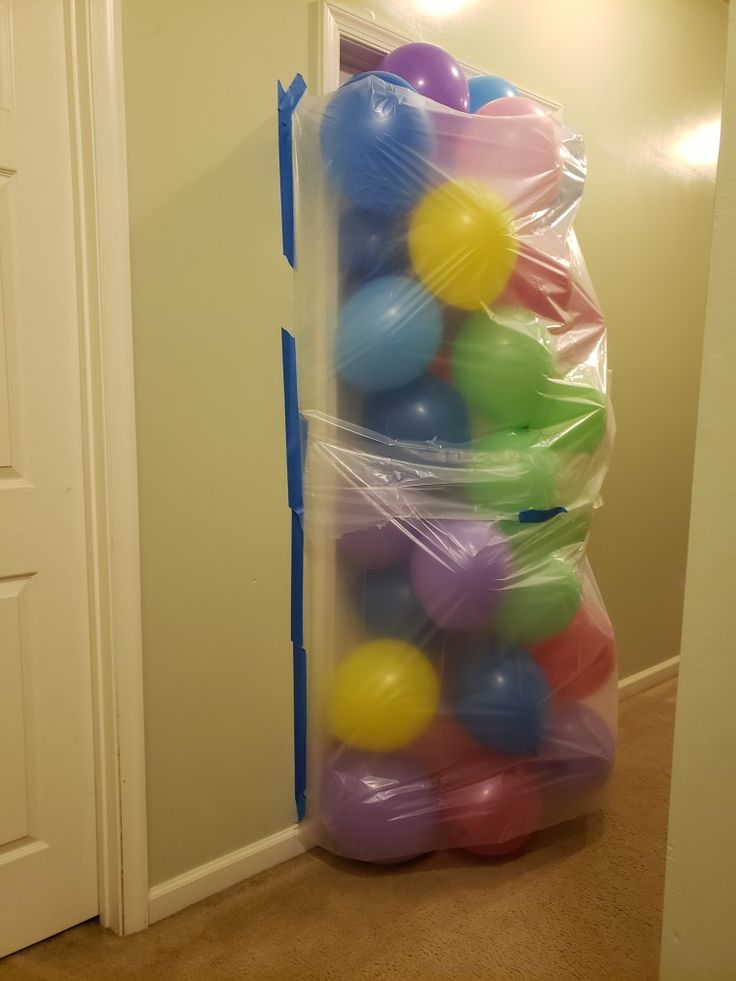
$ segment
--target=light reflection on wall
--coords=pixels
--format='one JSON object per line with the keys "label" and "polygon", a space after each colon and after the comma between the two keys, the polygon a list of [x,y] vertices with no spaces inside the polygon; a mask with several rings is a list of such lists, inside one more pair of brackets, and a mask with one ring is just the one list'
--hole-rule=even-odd
{"label": "light reflection on wall", "polygon": [[413,4],[417,13],[427,15],[431,17],[445,18],[453,15],[472,6],[476,6],[477,0],[414,0]]}
{"label": "light reflection on wall", "polygon": [[698,125],[681,133],[674,141],[671,152],[677,161],[704,174],[715,175],[718,158],[720,139],[720,119],[715,119],[706,123]]}

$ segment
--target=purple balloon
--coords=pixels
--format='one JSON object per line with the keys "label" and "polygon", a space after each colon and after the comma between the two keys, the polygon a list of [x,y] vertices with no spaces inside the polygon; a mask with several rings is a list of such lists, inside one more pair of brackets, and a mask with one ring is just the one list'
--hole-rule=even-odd
{"label": "purple balloon", "polygon": [[606,781],[612,769],[615,753],[615,739],[612,731],[600,715],[584,703],[562,699],[553,702],[542,725],[540,750],[537,760],[540,776],[549,792],[587,792]]}
{"label": "purple balloon", "polygon": [[469,98],[468,85],[461,67],[450,54],[438,46],[426,43],[411,43],[399,47],[384,57],[379,65],[379,69],[399,76],[411,84],[416,91],[430,99],[459,111],[469,112]]}
{"label": "purple balloon", "polygon": [[340,537],[338,547],[343,558],[354,567],[362,569],[378,569],[387,568],[407,560],[412,551],[413,540],[396,522],[388,521],[382,525],[378,525],[347,532]]}
{"label": "purple balloon", "polygon": [[510,574],[510,550],[506,539],[494,523],[471,520],[445,519],[434,523],[428,523],[423,542],[415,547],[411,560],[411,572],[414,589],[428,616],[441,627],[450,630],[463,630],[487,625],[494,609],[499,605]]}
{"label": "purple balloon", "polygon": [[438,801],[435,783],[422,763],[399,755],[362,753],[339,749],[327,763],[323,775],[320,804],[321,823],[327,837],[330,849],[346,857],[367,862],[390,864],[407,860],[435,849],[438,844],[437,811]]}

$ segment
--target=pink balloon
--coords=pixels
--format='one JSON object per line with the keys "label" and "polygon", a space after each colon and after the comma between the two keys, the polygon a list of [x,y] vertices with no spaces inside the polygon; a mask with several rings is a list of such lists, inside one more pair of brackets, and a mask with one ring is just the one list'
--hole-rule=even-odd
{"label": "pink balloon", "polygon": [[[467,119],[447,122],[439,140],[439,166],[451,166],[456,177],[481,179],[496,189],[517,216],[540,210],[549,205],[556,195],[561,175],[560,152],[562,128],[555,118],[532,100],[517,96],[493,100]],[[455,153],[450,164],[449,144]]]}

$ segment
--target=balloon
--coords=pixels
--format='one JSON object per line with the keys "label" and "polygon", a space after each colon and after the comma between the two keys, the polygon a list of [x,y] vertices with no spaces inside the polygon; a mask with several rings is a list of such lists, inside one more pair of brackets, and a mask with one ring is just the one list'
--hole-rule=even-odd
{"label": "balloon", "polygon": [[445,342],[441,347],[437,354],[429,366],[428,372],[438,378],[448,383],[452,383],[450,356],[450,350],[449,345]]}
{"label": "balloon", "polygon": [[530,651],[544,672],[551,689],[555,694],[571,698],[584,698],[596,691],[611,677],[615,666],[615,654],[613,630],[606,614],[592,598],[588,597],[572,621],[564,631],[538,644],[530,646]]}
{"label": "balloon", "polygon": [[541,317],[556,324],[565,324],[570,318],[573,299],[573,285],[568,262],[549,255],[524,243],[520,245],[516,265],[499,302],[507,305],[524,307]]}
{"label": "balloon", "polygon": [[526,776],[509,771],[491,772],[484,776],[476,774],[472,782],[458,785],[442,795],[440,816],[442,840],[445,847],[460,847],[471,853],[487,857],[497,857],[519,850],[539,826],[541,815],[541,799],[534,782]]}
{"label": "balloon", "polygon": [[533,425],[543,431],[550,444],[556,450],[573,453],[593,453],[605,435],[607,424],[606,395],[598,389],[590,385],[549,378],[538,403]]}
{"label": "balloon", "polygon": [[424,372],[440,347],[442,336],[442,318],[437,304],[413,278],[396,275],[371,280],[354,293],[341,310],[335,342],[337,371],[344,382],[364,391],[379,391],[404,385]]}
{"label": "balloon", "polygon": [[407,560],[413,548],[413,539],[398,519],[386,520],[377,510],[373,509],[378,523],[381,519],[385,522],[345,532],[338,540],[338,548],[343,559],[354,567],[365,569],[383,569]]}
{"label": "balloon", "polygon": [[473,441],[470,463],[473,472],[471,480],[464,485],[467,496],[479,507],[492,511],[520,512],[529,509],[549,509],[556,504],[555,479],[558,467],[558,457],[543,445],[540,434],[533,430],[506,430]]}
{"label": "balloon", "polygon": [[542,742],[536,774],[537,783],[547,792],[588,792],[606,780],[612,769],[615,753],[615,739],[611,730],[598,713],[583,703],[564,699],[555,699],[542,725]]}
{"label": "balloon", "polygon": [[456,718],[467,727],[474,738],[496,752],[514,754],[536,753],[540,743],[542,723],[547,710],[550,692],[544,674],[532,657],[524,649],[486,638],[476,638],[448,664],[448,684],[450,701]]}
{"label": "balloon", "polygon": [[467,83],[461,67],[450,54],[438,46],[427,43],[410,43],[398,47],[383,58],[379,65],[380,70],[396,74],[408,81],[416,91],[428,98],[458,111],[467,112],[469,100]]}
{"label": "balloon", "polygon": [[500,98],[518,96],[518,91],[511,83],[498,76],[486,75],[473,78],[468,81],[469,99],[469,111],[474,114],[487,103]]}
{"label": "balloon", "polygon": [[397,75],[387,71],[374,70],[357,74],[353,76],[344,82],[342,87],[349,85],[367,78],[374,77],[379,79],[388,84],[415,91],[414,87],[405,80]]}
{"label": "balloon", "polygon": [[574,550],[580,552],[589,532],[591,520],[591,511],[588,506],[557,514],[548,520],[536,523],[529,523],[506,521],[500,523],[504,534],[508,536],[515,567],[522,570],[538,565],[551,557],[553,552]]}
{"label": "balloon", "polygon": [[560,153],[563,131],[557,120],[533,100],[515,96],[501,98],[491,101],[465,120],[438,121],[439,137],[435,151],[439,165],[448,160],[447,167],[456,177],[483,181],[501,196],[515,215],[522,216],[549,206],[558,192],[561,176]]}
{"label": "balloon", "polygon": [[470,440],[470,426],[466,407],[462,397],[452,385],[426,373],[404,387],[370,396],[364,401],[362,422],[366,428],[402,442],[431,443],[440,446],[463,444]]}
{"label": "balloon", "polygon": [[500,843],[494,844],[487,844],[482,846],[466,847],[464,850],[469,853],[488,858],[497,858],[509,856],[522,850],[532,836],[531,833],[521,835]]}
{"label": "balloon", "polygon": [[428,615],[438,625],[449,630],[461,630],[480,626],[486,623],[500,602],[509,574],[509,552],[506,540],[493,523],[483,521],[443,519],[428,527],[425,540],[415,548],[411,560],[411,574],[415,592]]}
{"label": "balloon", "polygon": [[357,569],[386,568],[407,560],[413,548],[413,539],[405,519],[389,516],[397,510],[389,507],[379,497],[373,496],[371,489],[351,488],[337,500],[337,528],[342,532],[337,542],[338,552],[345,563]]}
{"label": "balloon", "polygon": [[453,346],[452,357],[453,378],[463,396],[475,407],[489,416],[501,427],[528,427],[540,413],[540,392],[546,389],[546,380],[553,372],[553,359],[544,342],[543,327],[534,315],[519,308],[502,308],[491,312],[484,311],[473,314],[463,325]]}
{"label": "balloon", "polygon": [[328,704],[329,729],[333,736],[350,746],[366,750],[386,752],[400,748],[419,736],[435,715],[439,700],[439,683],[435,670],[425,656],[416,647],[398,640],[381,639],[368,642],[358,647],[339,664],[334,674]]}
{"label": "balloon", "polygon": [[563,133],[560,125],[550,112],[533,100],[515,96],[497,99],[488,103],[477,112],[479,116],[500,121],[494,143],[492,165],[495,173],[521,178],[543,181],[554,187],[560,182],[560,145]]}
{"label": "balloon", "polygon": [[362,621],[370,631],[376,635],[411,640],[417,638],[427,623],[427,617],[411,586],[408,566],[403,564],[392,568],[366,571],[354,586],[355,603]]}
{"label": "balloon", "polygon": [[367,210],[390,214],[409,209],[424,191],[427,179],[428,162],[432,156],[434,142],[429,115],[419,103],[419,98],[408,89],[398,89],[372,73],[369,77],[341,87],[332,98],[325,112],[320,131],[320,144],[328,180],[356,205]]}
{"label": "balloon", "polygon": [[571,622],[579,608],[581,600],[581,585],[574,568],[562,558],[553,557],[524,571],[524,575],[507,586],[502,604],[494,615],[493,627],[499,636],[510,642],[523,644],[539,642],[560,632]]}
{"label": "balloon", "polygon": [[447,712],[439,711],[432,723],[417,740],[406,747],[406,753],[424,764],[427,770],[444,782],[452,782],[455,775],[466,770],[481,758],[485,759],[489,755],[486,749],[474,739],[465,727],[461,725]]}
{"label": "balloon", "polygon": [[429,291],[450,305],[469,310],[479,309],[492,302],[503,290],[513,269],[516,255],[516,242],[510,227],[511,218],[502,199],[484,184],[474,181],[447,181],[434,188],[423,197],[411,214],[408,237],[410,258],[416,274]]}
{"label": "balloon", "polygon": [[417,761],[395,754],[370,754],[344,750],[336,753],[327,762],[322,777],[319,807],[322,824],[334,850],[344,856],[362,861],[391,864],[434,850],[438,845],[437,822],[437,791],[435,782]]}
{"label": "balloon", "polygon": [[405,223],[387,216],[362,210],[354,207],[349,209],[340,217],[338,265],[344,281],[351,284],[389,274],[406,271],[409,266]]}

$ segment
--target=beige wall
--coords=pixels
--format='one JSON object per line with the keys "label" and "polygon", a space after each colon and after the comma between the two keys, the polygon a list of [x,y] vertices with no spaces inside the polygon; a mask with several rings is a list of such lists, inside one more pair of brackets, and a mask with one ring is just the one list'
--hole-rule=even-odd
{"label": "beige wall", "polygon": [[693,497],[676,724],[663,930],[662,981],[690,981],[695,978],[722,981],[736,976],[736,823],[736,782],[734,778],[734,751],[736,747],[736,690],[734,574],[736,567],[736,531],[731,519],[736,498],[736,467],[731,436],[736,426],[734,379],[736,372],[736,334],[734,330],[734,270],[736,266],[736,7],[731,6],[724,128],[718,181],[693,488]]}
{"label": "beige wall", "polygon": [[[317,5],[301,0],[124,0],[124,26],[141,500],[150,867],[153,884],[276,830],[292,821],[290,648],[288,637],[288,518],[285,495],[278,327],[289,322],[290,273],[280,254],[275,132],[275,79],[310,72],[315,60]],[[441,43],[462,59],[485,66],[565,105],[566,118],[586,135],[591,175],[577,229],[608,320],[619,437],[603,510],[595,524],[592,558],[619,633],[622,671],[627,675],[678,651],[692,453],[712,200],[712,175],[676,157],[676,140],[719,114],[726,9],[721,0],[516,0],[512,3],[469,2],[451,18],[420,13],[443,5],[425,0],[343,0],[340,4],[411,35]]]}

